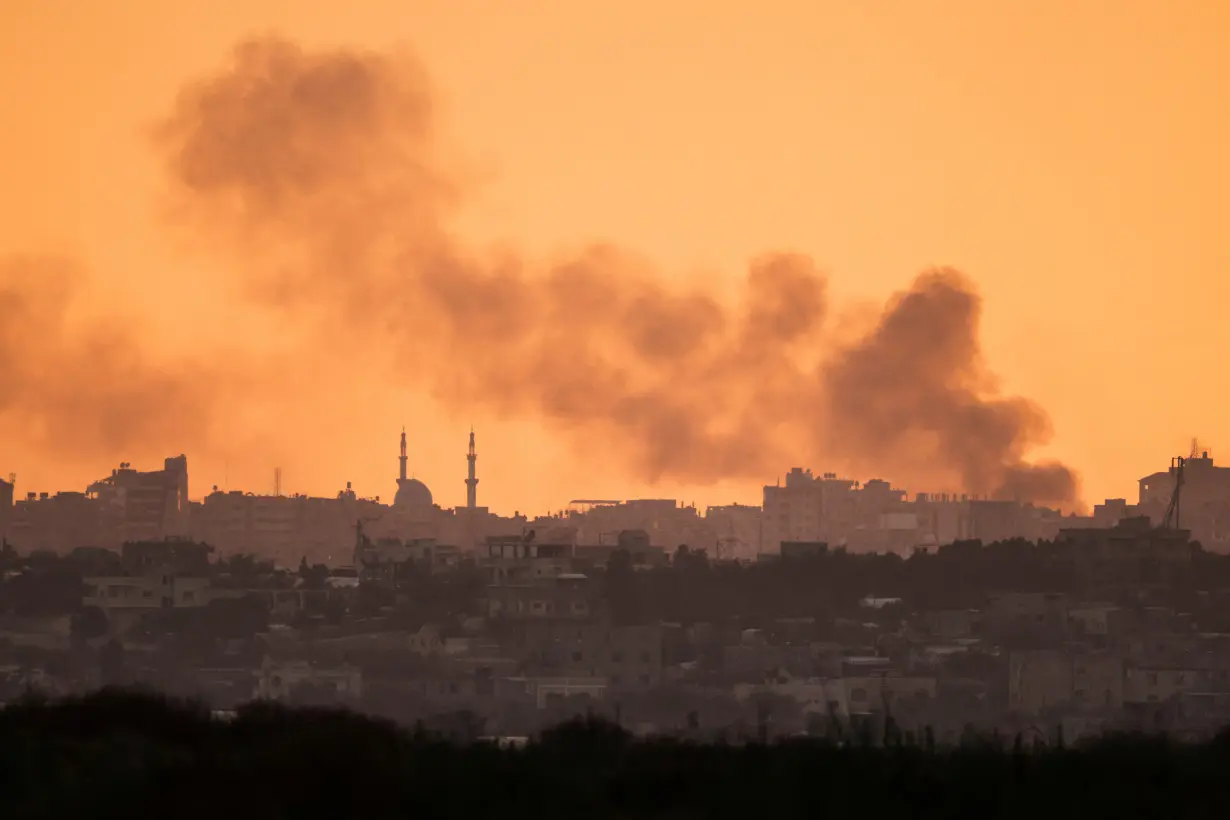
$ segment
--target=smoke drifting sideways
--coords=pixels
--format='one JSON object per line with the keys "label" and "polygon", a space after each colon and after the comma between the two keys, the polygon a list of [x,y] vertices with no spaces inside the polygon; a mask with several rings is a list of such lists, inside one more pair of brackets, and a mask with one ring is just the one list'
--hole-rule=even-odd
{"label": "smoke drifting sideways", "polygon": [[464,203],[465,188],[448,169],[437,140],[436,108],[427,72],[411,53],[350,50],[309,51],[286,39],[267,37],[241,41],[220,70],[187,84],[154,132],[154,144],[167,171],[175,227],[206,247],[220,250],[248,296],[287,316],[320,323],[363,349],[394,347],[393,373],[455,410],[529,417],[568,435],[579,457],[625,469],[648,481],[762,480],[791,464],[835,464],[908,482],[911,489],[941,488],[1069,506],[1077,501],[1077,475],[1059,463],[1030,464],[1025,457],[1051,435],[1046,413],[1023,399],[1000,396],[986,371],[977,343],[980,301],[969,281],[951,270],[925,273],[886,306],[875,329],[854,340],[833,338],[826,277],[806,255],[772,252],[752,261],[736,296],[722,299],[707,287],[675,285],[634,254],[609,245],[594,245],[557,262],[540,262],[468,246],[449,231],[449,220]]}
{"label": "smoke drifting sideways", "polygon": [[25,446],[63,462],[97,462],[98,458],[167,454],[153,448],[190,446],[209,434],[222,379],[202,366],[180,360],[163,365],[151,358],[134,328],[119,321],[89,316],[80,310],[86,273],[74,259],[60,256],[35,254],[0,257],[0,406],[8,450]]}

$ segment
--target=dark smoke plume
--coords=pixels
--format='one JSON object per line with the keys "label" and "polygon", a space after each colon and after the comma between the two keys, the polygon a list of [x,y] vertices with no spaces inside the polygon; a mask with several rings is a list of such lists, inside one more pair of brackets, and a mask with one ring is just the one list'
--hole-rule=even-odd
{"label": "dark smoke plume", "polygon": [[877,327],[862,339],[839,344],[827,324],[827,280],[807,256],[774,253],[753,261],[735,298],[723,300],[704,287],[672,287],[650,265],[620,249],[597,245],[551,265],[465,247],[447,227],[464,191],[439,153],[430,84],[422,66],[407,54],[308,50],[270,37],[240,43],[224,68],[185,87],[155,136],[169,173],[174,216],[188,233],[211,247],[226,248],[249,293],[295,317],[310,317],[362,349],[393,347],[395,374],[458,410],[530,415],[574,435],[579,453],[598,461],[618,461],[647,479],[762,479],[791,464],[839,464],[913,482],[913,489],[947,488],[1068,505],[1076,499],[1076,477],[1062,464],[1032,465],[1023,460],[1051,432],[1044,412],[1023,399],[999,396],[985,370],[977,344],[979,301],[968,281],[951,272],[928,273],[886,307]]}
{"label": "dark smoke plume", "polygon": [[29,255],[0,257],[0,419],[11,442],[24,442],[65,460],[108,458],[150,454],[150,446],[185,446],[203,440],[215,415],[213,403],[224,380],[189,362],[160,363],[151,359],[134,331],[123,323],[73,314],[80,300],[83,272],[73,260],[57,256]]}
{"label": "dark smoke plume", "polygon": [[909,291],[893,298],[873,333],[837,353],[824,368],[830,441],[872,463],[899,463],[897,453],[909,453],[913,465],[900,465],[908,473],[931,460],[951,466],[966,488],[1000,497],[1066,503],[1076,498],[1078,489],[1074,472],[1059,463],[1030,464],[1024,461],[1028,448],[1051,437],[1050,421],[1043,410],[1025,398],[997,396],[994,380],[982,360],[977,342],[980,301],[970,282],[957,272],[946,268],[921,275]]}

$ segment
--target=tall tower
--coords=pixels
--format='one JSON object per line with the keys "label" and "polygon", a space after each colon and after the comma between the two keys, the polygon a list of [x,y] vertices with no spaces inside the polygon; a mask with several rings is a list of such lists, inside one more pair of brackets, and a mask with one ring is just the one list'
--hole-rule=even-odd
{"label": "tall tower", "polygon": [[467,509],[475,509],[477,506],[477,488],[478,480],[476,476],[476,462],[475,435],[472,427],[469,437],[469,444],[467,457],[468,465],[468,476],[466,480],[467,490]]}
{"label": "tall tower", "polygon": [[398,486],[404,485],[407,481],[407,465],[408,461],[407,452],[407,444],[405,428],[403,427],[400,439],[400,450],[399,465],[400,463]]}

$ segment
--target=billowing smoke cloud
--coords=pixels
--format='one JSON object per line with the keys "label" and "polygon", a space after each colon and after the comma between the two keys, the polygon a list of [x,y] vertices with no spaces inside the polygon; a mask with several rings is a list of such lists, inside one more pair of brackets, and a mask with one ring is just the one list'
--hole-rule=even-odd
{"label": "billowing smoke cloud", "polygon": [[60,256],[28,255],[0,257],[0,420],[12,445],[23,443],[63,460],[111,458],[118,453],[131,457],[151,455],[151,447],[190,446],[209,434],[221,382],[216,375],[182,360],[164,365],[152,359],[130,325],[82,314],[79,310],[85,274],[74,260]]}
{"label": "billowing smoke cloud", "polygon": [[[977,343],[980,302],[970,282],[957,272],[946,268],[921,275],[909,291],[893,298],[875,330],[853,345],[839,351],[825,366],[827,421],[832,443],[870,463],[891,463],[925,481],[928,461],[934,460],[954,470],[965,488],[999,497],[1066,503],[1077,497],[1076,475],[1061,463],[1030,464],[1024,461],[1028,448],[1050,438],[1050,421],[1042,409],[1024,398],[997,396],[994,380],[982,361]],[[910,463],[902,464],[899,454],[906,454]]]}
{"label": "billowing smoke cloud", "polygon": [[448,220],[465,193],[439,154],[430,84],[422,66],[405,54],[346,51],[309,52],[285,40],[266,38],[241,43],[224,69],[186,86],[155,135],[169,174],[174,214],[181,227],[210,247],[226,249],[249,294],[296,317],[311,317],[342,338],[395,349],[395,373],[460,410],[529,415],[572,434],[580,453],[599,462],[618,462],[646,479],[762,479],[793,463],[840,463],[925,487],[954,488],[1047,502],[1073,502],[1076,476],[1061,464],[1029,465],[1024,457],[1050,434],[1045,414],[1025,400],[999,396],[978,354],[978,299],[969,283],[953,272],[928,273],[886,307],[877,327],[863,338],[838,344],[829,329],[826,279],[807,256],[777,253],[753,261],[736,296],[725,300],[704,287],[673,287],[645,261],[615,247],[596,246],[549,265],[466,247],[450,235]]}

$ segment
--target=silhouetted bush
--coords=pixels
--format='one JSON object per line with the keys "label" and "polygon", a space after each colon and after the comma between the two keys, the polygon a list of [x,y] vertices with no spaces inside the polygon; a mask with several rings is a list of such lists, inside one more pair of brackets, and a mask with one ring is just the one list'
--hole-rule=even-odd
{"label": "silhouetted bush", "polygon": [[1025,751],[1021,742],[1010,752],[983,742],[948,751],[905,742],[888,749],[801,738],[772,745],[729,746],[634,740],[618,727],[592,718],[561,725],[519,751],[484,742],[461,745],[340,710],[288,708],[251,703],[229,721],[215,720],[203,705],[140,692],[106,690],[87,697],[58,701],[23,700],[0,712],[0,817],[351,818],[433,817],[634,818],[645,817],[772,818],[873,816],[974,818],[1042,816],[1140,818],[1230,817],[1230,734],[1204,746],[1184,746],[1153,737],[1116,736],[1079,749]]}

